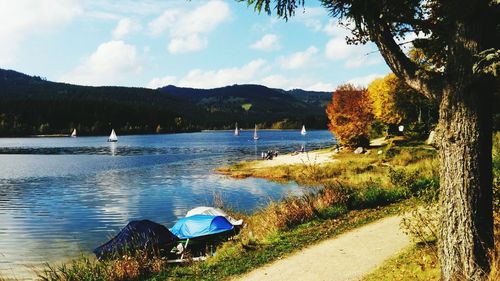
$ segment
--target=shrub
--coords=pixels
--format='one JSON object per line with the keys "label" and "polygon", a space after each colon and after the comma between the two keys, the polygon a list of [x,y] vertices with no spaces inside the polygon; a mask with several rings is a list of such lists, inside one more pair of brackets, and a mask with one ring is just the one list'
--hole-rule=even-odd
{"label": "shrub", "polygon": [[399,189],[385,189],[377,187],[368,187],[367,189],[353,194],[349,199],[348,204],[349,209],[362,209],[388,205],[389,204],[397,202],[405,198],[404,192]]}
{"label": "shrub", "polygon": [[402,149],[399,153],[393,157],[392,161],[391,161],[393,165],[404,166],[406,166],[411,163],[414,159],[413,155],[412,154],[409,150],[405,149]]}
{"label": "shrub", "polygon": [[427,202],[435,202],[438,200],[439,188],[439,179],[437,178],[420,177],[420,171],[408,171],[404,169],[389,169],[389,177],[391,184],[395,187],[399,187],[405,192],[407,197],[410,196],[419,198]]}
{"label": "shrub", "polygon": [[401,223],[401,227],[404,232],[412,238],[415,242],[428,244],[428,243],[437,241],[439,229],[439,209],[438,204],[432,204],[426,206],[420,207],[412,211],[402,219]]}
{"label": "shrub", "polygon": [[331,219],[336,218],[348,212],[347,206],[345,205],[336,205],[334,206],[322,209],[319,213],[320,217],[324,219]]}

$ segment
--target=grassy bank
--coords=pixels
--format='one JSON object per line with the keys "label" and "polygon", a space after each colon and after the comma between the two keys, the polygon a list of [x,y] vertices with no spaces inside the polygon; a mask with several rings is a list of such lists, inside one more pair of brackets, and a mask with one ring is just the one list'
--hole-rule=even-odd
{"label": "grassy bank", "polygon": [[[47,266],[45,271],[39,274],[40,278],[46,280],[191,280],[221,280],[236,276],[292,253],[312,244],[339,234],[383,217],[412,209],[423,200],[432,200],[437,192],[437,175],[434,149],[420,145],[391,145],[380,155],[373,152],[368,154],[357,155],[345,152],[334,156],[340,161],[324,164],[307,164],[279,167],[280,175],[279,180],[294,180],[306,186],[302,195],[289,197],[279,202],[273,202],[266,207],[250,215],[234,214],[245,219],[246,225],[236,237],[219,248],[215,257],[209,259],[205,262],[188,264],[180,266],[168,265],[164,259],[139,253],[113,261],[99,262],[91,258],[83,257],[61,266]],[[257,176],[252,169],[252,162],[241,163],[226,169],[235,173],[239,170],[247,171],[252,176]],[[260,177],[275,179],[264,175],[276,175],[276,167],[266,169],[259,169]]]}
{"label": "grassy bank", "polygon": [[[364,281],[379,280],[440,280],[440,268],[438,258],[438,251],[436,243],[436,237],[423,236],[411,231],[417,244],[399,255],[389,260],[374,272],[363,279]],[[495,247],[491,254],[492,263],[491,261],[492,270],[488,280],[500,280],[500,132],[495,132],[493,139],[493,147],[492,151],[493,165],[493,196],[494,218]],[[421,218],[420,224],[435,224],[435,218],[431,218],[423,212],[420,212]],[[425,228],[417,224],[416,227],[421,229]]]}
{"label": "grassy bank", "polygon": [[411,202],[402,202],[379,208],[356,210],[349,212],[343,212],[329,218],[316,218],[285,230],[273,231],[263,239],[251,236],[248,232],[225,244],[217,250],[217,255],[205,262],[182,265],[168,265],[162,258],[142,257],[124,257],[118,260],[105,262],[100,262],[91,257],[83,256],[63,265],[47,265],[44,271],[39,273],[39,278],[43,280],[223,280],[243,274],[263,265],[286,256],[312,244],[338,235],[386,216],[398,214],[411,207]]}
{"label": "grassy bank", "polygon": [[[335,183],[348,186],[363,188],[369,186],[376,186],[388,188],[398,187],[398,183],[393,181],[420,179],[438,180],[438,163],[435,149],[420,143],[409,143],[401,142],[397,144],[391,143],[383,149],[381,154],[375,149],[366,154],[354,154],[350,152],[343,152],[333,155],[333,162],[317,163],[312,159],[307,163],[291,165],[283,165],[263,168],[258,164],[262,160],[242,162],[229,166],[218,168],[217,172],[236,178],[255,177],[278,181],[294,181],[303,185],[320,185]],[[396,178],[401,175],[407,178]],[[409,184],[407,181],[402,184]]]}

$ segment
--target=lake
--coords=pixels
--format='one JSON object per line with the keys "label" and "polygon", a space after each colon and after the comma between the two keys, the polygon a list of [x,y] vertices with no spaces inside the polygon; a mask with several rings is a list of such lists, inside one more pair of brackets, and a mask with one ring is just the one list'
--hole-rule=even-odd
{"label": "lake", "polygon": [[240,137],[234,137],[232,131],[211,131],[181,134],[120,136],[118,143],[106,143],[107,137],[11,138],[0,138],[0,276],[15,276],[23,278],[31,276],[30,268],[46,261],[61,261],[91,250],[109,239],[131,220],[148,219],[170,227],[191,208],[202,205],[211,205],[215,194],[220,195],[228,206],[243,211],[251,211],[264,206],[271,200],[277,200],[289,194],[297,194],[301,191],[295,183],[280,184],[260,179],[232,179],[212,172],[216,167],[248,159],[258,159],[262,151],[276,149],[283,153],[298,150],[303,144],[307,150],[333,145],[335,141],[329,131],[311,131],[304,137],[297,131],[260,131],[260,140],[252,141],[252,131],[243,131]]}

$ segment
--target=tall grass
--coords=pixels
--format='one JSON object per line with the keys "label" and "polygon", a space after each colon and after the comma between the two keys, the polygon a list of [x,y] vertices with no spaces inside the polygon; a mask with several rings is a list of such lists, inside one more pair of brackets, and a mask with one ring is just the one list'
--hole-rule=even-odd
{"label": "tall grass", "polygon": [[91,257],[83,255],[69,262],[58,265],[46,264],[44,268],[36,272],[38,279],[44,281],[51,281],[60,280],[64,281],[81,280],[89,280],[104,281],[106,280],[115,281],[141,279],[145,278],[153,274],[164,270],[167,263],[166,258],[151,254],[146,251],[138,251],[133,254],[124,255],[114,259],[101,261]]}

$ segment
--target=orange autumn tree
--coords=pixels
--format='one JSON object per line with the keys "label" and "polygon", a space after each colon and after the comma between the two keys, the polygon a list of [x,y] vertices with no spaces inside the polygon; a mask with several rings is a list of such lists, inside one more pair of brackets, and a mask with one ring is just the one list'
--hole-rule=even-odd
{"label": "orange autumn tree", "polygon": [[369,143],[369,130],[373,117],[371,110],[371,103],[368,97],[367,90],[363,88],[358,88],[350,84],[345,84],[338,87],[333,93],[332,100],[328,105],[326,111],[329,121],[329,129],[336,137],[340,144],[352,148],[362,146],[367,146]]}

